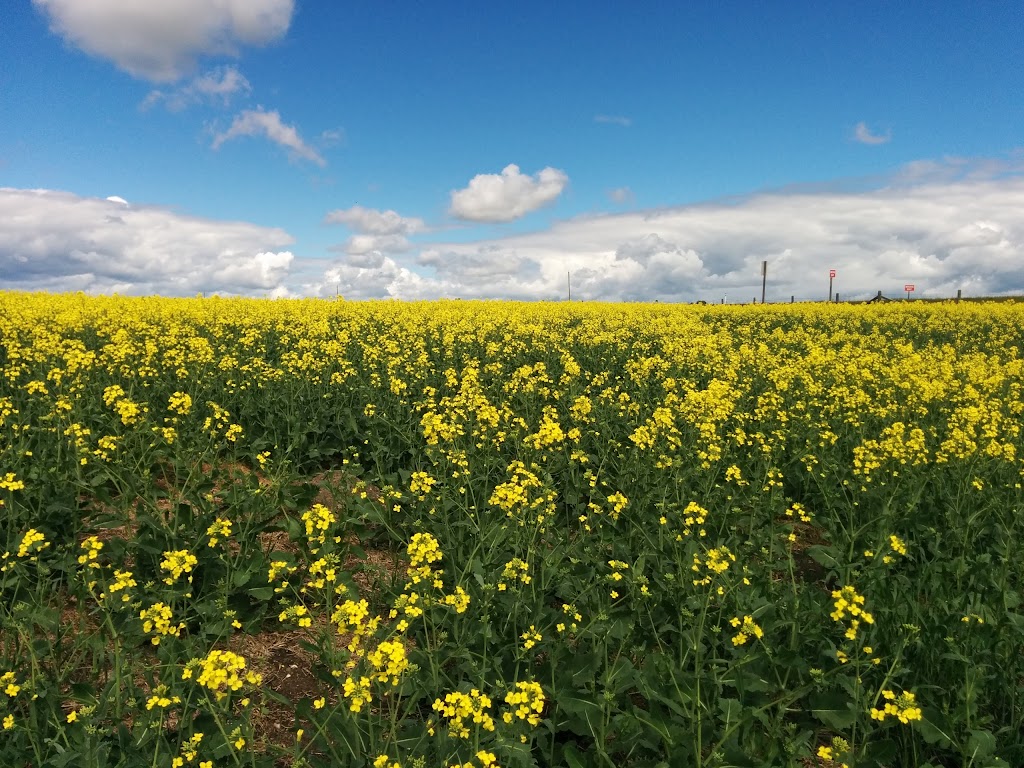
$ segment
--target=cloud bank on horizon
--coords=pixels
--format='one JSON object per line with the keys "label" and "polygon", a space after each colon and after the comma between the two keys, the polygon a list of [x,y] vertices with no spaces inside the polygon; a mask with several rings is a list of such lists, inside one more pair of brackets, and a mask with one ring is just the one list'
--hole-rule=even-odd
{"label": "cloud bank on horizon", "polygon": [[[768,300],[825,299],[828,269],[839,271],[833,288],[847,298],[900,294],[904,282],[916,284],[920,296],[986,295],[1024,292],[1024,277],[1013,258],[1024,251],[1024,158],[999,162],[956,160],[907,166],[878,187],[867,191],[779,190],[728,201],[568,218],[543,229],[456,242],[439,238],[449,230],[431,230],[422,219],[359,206],[327,212],[323,222],[348,228],[352,234],[332,260],[296,258],[286,249],[294,240],[286,231],[239,222],[211,221],[161,208],[46,191],[0,189],[0,220],[10,223],[0,227],[0,270],[12,288],[190,295],[203,291],[260,296],[344,296],[351,299],[491,298],[529,300],[564,299],[567,273],[571,273],[573,298],[612,301],[748,301],[760,295],[760,264],[768,261]],[[514,212],[537,198],[540,174],[514,194],[482,194],[481,210]]]}
{"label": "cloud bank on horizon", "polygon": [[294,255],[284,249],[294,241],[285,231],[241,222],[216,221],[185,215],[157,206],[136,206],[115,195],[105,199],[81,197],[67,192],[0,188],[0,271],[7,289],[190,296],[202,292],[255,295],[288,295],[284,286]]}

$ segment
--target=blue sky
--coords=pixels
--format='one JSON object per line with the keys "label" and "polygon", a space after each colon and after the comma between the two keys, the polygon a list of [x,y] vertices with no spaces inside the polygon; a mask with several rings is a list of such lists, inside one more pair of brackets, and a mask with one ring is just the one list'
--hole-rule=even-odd
{"label": "blue sky", "polygon": [[917,283],[919,294],[1024,292],[1017,266],[1024,255],[1024,99],[1019,3],[644,3],[347,3],[274,0],[7,0],[0,28],[0,287],[183,294],[205,291],[265,295],[558,298],[566,270],[575,273],[580,297],[616,300],[746,298],[759,283],[760,260],[769,260],[774,297],[817,298],[821,271],[836,267],[848,296]]}

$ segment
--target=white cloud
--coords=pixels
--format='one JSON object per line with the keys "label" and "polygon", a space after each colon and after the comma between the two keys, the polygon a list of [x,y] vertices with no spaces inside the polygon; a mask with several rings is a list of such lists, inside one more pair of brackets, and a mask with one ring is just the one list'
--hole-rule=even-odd
{"label": "white cloud", "polygon": [[154,90],[150,92],[140,106],[145,110],[162,102],[169,111],[180,111],[191,105],[204,102],[216,103],[226,107],[230,102],[232,97],[238,94],[247,94],[251,92],[251,84],[235,67],[229,66],[209,71],[195,78],[186,85],[170,91]]}
{"label": "white cloud", "polygon": [[70,44],[90,54],[111,60],[121,69],[137,77],[157,82],[173,82],[193,71],[198,58],[208,55],[237,56],[240,45],[261,46],[282,38],[288,30],[294,9],[294,0],[33,0],[34,5],[47,17],[51,30]]}
{"label": "white cloud", "polygon": [[[352,298],[382,296],[412,299],[442,297],[565,298],[566,272],[572,272],[572,298],[612,300],[717,301],[727,293],[730,301],[747,301],[760,296],[762,260],[768,260],[768,301],[826,298],[829,268],[839,272],[832,288],[844,298],[869,298],[878,291],[898,297],[905,282],[916,283],[918,296],[953,297],[961,287],[967,295],[1024,294],[1024,275],[1018,267],[1024,258],[1024,156],[1011,161],[947,159],[896,171],[881,188],[850,192],[861,185],[844,183],[758,194],[737,200],[578,218],[557,222],[543,231],[469,242],[437,242],[406,256],[380,254],[329,267],[341,293]],[[327,282],[311,278],[302,289],[317,294]]]}
{"label": "white cloud", "polygon": [[409,250],[411,245],[407,238],[401,235],[371,235],[359,234],[350,238],[342,247],[345,252],[353,255],[369,253],[375,251],[390,253],[396,253]]}
{"label": "white cloud", "polygon": [[302,139],[295,127],[282,123],[280,115],[277,111],[266,111],[261,107],[254,110],[245,110],[236,116],[230,127],[225,131],[216,135],[212,144],[212,149],[217,149],[227,141],[243,136],[262,136],[290,150],[292,156],[309,160],[322,167],[326,165],[326,160]]}
{"label": "white cloud", "polygon": [[633,121],[629,118],[624,116],[599,114],[594,116],[594,121],[598,123],[618,125],[624,127],[630,127]]}
{"label": "white cloud", "polygon": [[324,219],[325,223],[342,224],[356,232],[377,235],[408,235],[425,229],[423,219],[412,217],[403,217],[393,210],[381,210],[366,208],[360,205],[356,205],[348,209],[336,209],[327,213]]}
{"label": "white cloud", "polygon": [[634,194],[630,188],[627,186],[612,189],[607,192],[608,198],[614,203],[622,205],[634,202]]}
{"label": "white cloud", "polygon": [[510,164],[499,174],[480,174],[471,179],[467,188],[451,192],[450,214],[465,220],[484,222],[507,222],[517,219],[554,201],[568,184],[568,176],[560,170],[548,166],[532,177],[521,173],[518,165]]}
{"label": "white cloud", "polygon": [[884,134],[876,134],[871,132],[866,123],[862,121],[857,124],[854,130],[854,138],[857,142],[870,145],[877,145],[886,143],[891,140],[891,135],[888,131]]}
{"label": "white cloud", "polygon": [[59,191],[0,188],[0,270],[6,288],[175,295],[193,295],[201,291],[261,295],[283,285],[294,255],[283,248],[294,241],[285,231],[242,222],[216,221],[177,213],[162,207],[129,205],[121,198],[90,198]]}
{"label": "white cloud", "polygon": [[408,251],[412,246],[406,236],[426,229],[423,220],[415,217],[403,217],[393,210],[383,211],[356,205],[348,209],[335,209],[326,214],[323,222],[331,224],[342,224],[356,233],[341,246],[334,246],[329,250],[342,251],[348,255],[347,264],[361,267],[380,266],[386,254],[394,254]]}
{"label": "white cloud", "polygon": [[354,231],[335,259],[294,259],[287,248],[292,241],[285,231],[239,222],[212,221],[120,199],[83,198],[64,192],[0,189],[0,274],[8,288],[192,295],[201,290],[245,294],[344,296],[351,298],[391,297],[409,299],[446,297],[544,299],[565,298],[566,272],[571,272],[573,299],[692,301],[697,299],[747,301],[760,294],[760,263],[768,260],[768,300],[825,299],[830,267],[839,271],[833,287],[844,298],[870,298],[877,290],[898,297],[904,283],[915,283],[918,297],[952,297],[960,287],[966,295],[1024,294],[1024,154],[1009,160],[951,158],[898,169],[878,188],[863,190],[863,181],[761,193],[729,201],[572,218],[535,232],[466,242],[435,241],[415,249],[406,236],[424,227],[420,220],[358,207],[327,214]]}

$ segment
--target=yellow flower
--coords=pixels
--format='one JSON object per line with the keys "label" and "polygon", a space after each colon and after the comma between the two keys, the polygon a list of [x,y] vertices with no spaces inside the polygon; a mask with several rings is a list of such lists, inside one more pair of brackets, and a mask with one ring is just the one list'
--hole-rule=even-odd
{"label": "yellow flower", "polygon": [[32,555],[37,555],[41,550],[51,546],[42,533],[31,527],[24,535],[18,549],[18,557],[23,558]]}
{"label": "yellow flower", "polygon": [[217,700],[225,698],[229,692],[241,689],[244,684],[259,685],[263,677],[257,673],[245,672],[246,664],[245,658],[230,651],[213,650],[203,659],[192,659],[183,671],[182,679],[190,679],[194,668],[200,669],[200,673],[196,680],[197,684],[213,692]]}
{"label": "yellow flower", "polygon": [[545,696],[540,685],[535,682],[517,682],[514,689],[507,694],[503,701],[515,709],[503,714],[503,720],[507,723],[511,723],[516,719],[528,722],[532,726],[540,725],[540,716],[544,709],[545,703]]}
{"label": "yellow flower", "polygon": [[448,721],[449,735],[455,738],[470,739],[470,723],[477,725],[485,731],[495,731],[493,719],[487,711],[491,708],[492,703],[490,698],[476,689],[472,689],[468,694],[461,692],[454,692],[446,694],[444,699],[437,698],[432,705],[432,709]]}
{"label": "yellow flower", "polygon": [[530,625],[529,629],[521,635],[521,639],[524,641],[523,646],[525,650],[531,650],[536,644],[542,640],[542,635],[536,629],[534,625]]}
{"label": "yellow flower", "polygon": [[163,580],[167,585],[172,585],[184,574],[190,574],[198,563],[198,559],[187,550],[179,550],[177,551],[168,551],[164,552],[164,558],[160,564],[160,568],[171,574]]}

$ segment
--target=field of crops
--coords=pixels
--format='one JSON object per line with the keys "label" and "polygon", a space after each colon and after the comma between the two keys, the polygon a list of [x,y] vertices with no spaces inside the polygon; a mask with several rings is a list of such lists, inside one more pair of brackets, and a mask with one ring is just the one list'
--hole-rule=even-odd
{"label": "field of crops", "polygon": [[0,721],[0,766],[360,766],[418,768],[815,766],[1024,766],[1024,560],[1019,553],[1024,521],[1024,306],[1016,304],[698,307],[653,305],[127,299],[0,292]]}

